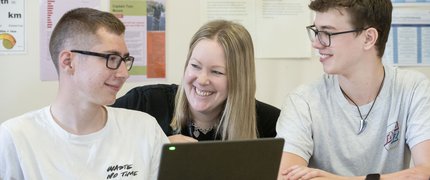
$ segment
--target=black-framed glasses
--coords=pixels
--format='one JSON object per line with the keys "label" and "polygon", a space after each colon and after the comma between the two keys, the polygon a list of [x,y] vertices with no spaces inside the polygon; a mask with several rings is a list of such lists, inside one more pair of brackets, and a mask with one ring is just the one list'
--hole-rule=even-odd
{"label": "black-framed glasses", "polygon": [[93,56],[102,57],[106,59],[106,67],[109,69],[115,70],[119,68],[121,64],[121,63],[123,60],[125,64],[128,71],[131,69],[134,61],[134,57],[132,56],[127,56],[123,57],[117,54],[106,54],[88,51],[76,50],[71,50],[71,52],[87,55]]}
{"label": "black-framed glasses", "polygon": [[362,31],[367,29],[371,27],[362,28],[358,28],[353,30],[338,32],[332,33],[325,31],[320,31],[317,29],[316,29],[315,25],[311,25],[306,27],[308,35],[312,43],[313,42],[317,39],[318,39],[321,44],[326,47],[329,47],[331,44],[331,36],[341,34],[356,32]]}

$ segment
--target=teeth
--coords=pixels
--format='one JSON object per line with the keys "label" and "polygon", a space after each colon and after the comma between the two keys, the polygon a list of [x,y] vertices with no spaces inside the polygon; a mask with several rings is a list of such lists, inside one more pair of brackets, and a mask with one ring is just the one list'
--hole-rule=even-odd
{"label": "teeth", "polygon": [[208,96],[214,94],[212,92],[200,90],[196,88],[195,87],[196,94],[200,96]]}
{"label": "teeth", "polygon": [[330,56],[325,54],[324,54],[320,54],[318,55],[322,58],[326,58]]}

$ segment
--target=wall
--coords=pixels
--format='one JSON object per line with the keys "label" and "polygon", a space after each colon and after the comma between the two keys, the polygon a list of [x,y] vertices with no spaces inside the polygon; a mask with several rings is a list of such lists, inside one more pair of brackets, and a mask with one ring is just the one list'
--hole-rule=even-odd
{"label": "wall", "polygon": [[[5,120],[24,113],[28,111],[37,109],[49,105],[56,96],[58,82],[44,82],[40,81],[39,54],[39,1],[26,1],[26,11],[27,49],[27,53],[23,55],[4,55],[0,56],[0,123]],[[189,41],[194,32],[199,28],[199,11],[198,0],[167,0],[166,45],[166,50],[167,76],[166,80],[160,81],[153,81],[141,83],[127,83],[120,92],[119,96],[136,86],[155,83],[180,83]],[[287,94],[301,84],[310,82],[320,77],[322,73],[322,69],[320,64],[316,58],[309,59],[260,59],[256,60],[257,81],[257,99],[261,100],[281,108],[282,101]],[[430,68],[409,68],[407,69],[414,69],[423,72],[430,78]],[[291,39],[291,42],[302,41],[308,39]]]}

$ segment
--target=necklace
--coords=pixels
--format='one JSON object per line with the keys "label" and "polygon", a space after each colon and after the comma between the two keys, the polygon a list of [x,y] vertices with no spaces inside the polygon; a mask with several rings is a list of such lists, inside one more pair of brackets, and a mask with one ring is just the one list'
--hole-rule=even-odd
{"label": "necklace", "polygon": [[367,125],[367,121],[366,120],[368,117],[370,113],[373,108],[378,96],[379,96],[381,90],[385,79],[385,68],[384,71],[383,79],[380,85],[376,96],[368,112],[364,118],[363,117],[360,110],[359,106],[347,95],[341,87],[340,88],[343,95],[353,103],[356,107],[359,113],[361,119],[360,122],[360,126],[357,135],[361,134],[363,132]]}
{"label": "necklace", "polygon": [[194,137],[198,138],[200,134],[200,132],[204,134],[206,134],[211,131],[214,127],[214,126],[207,128],[201,128],[197,126],[196,126],[194,122],[192,122],[191,125],[193,128],[193,132],[191,133],[195,136]]}

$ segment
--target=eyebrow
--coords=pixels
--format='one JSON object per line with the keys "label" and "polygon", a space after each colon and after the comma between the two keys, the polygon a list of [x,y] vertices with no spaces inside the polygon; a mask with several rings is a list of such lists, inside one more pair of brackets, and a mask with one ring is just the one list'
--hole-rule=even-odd
{"label": "eyebrow", "polygon": [[318,28],[318,30],[333,30],[337,29],[332,26],[330,26],[324,25],[326,26],[322,26],[320,27],[314,26]]}
{"label": "eyebrow", "polygon": [[[203,64],[199,61],[201,60],[196,59],[198,58],[192,57],[191,57],[189,61],[190,62],[192,60],[194,60],[200,64]],[[211,68],[221,68],[226,69],[226,66],[214,65],[216,66],[211,66]]]}
{"label": "eyebrow", "polygon": [[215,69],[219,69],[226,70],[226,67],[224,66],[211,66],[211,68]]}
{"label": "eyebrow", "polygon": [[[105,51],[102,51],[109,54],[113,54],[117,55],[122,56],[120,52],[113,50],[109,50]],[[130,55],[130,53],[128,52],[124,54],[123,57],[126,57]]]}

